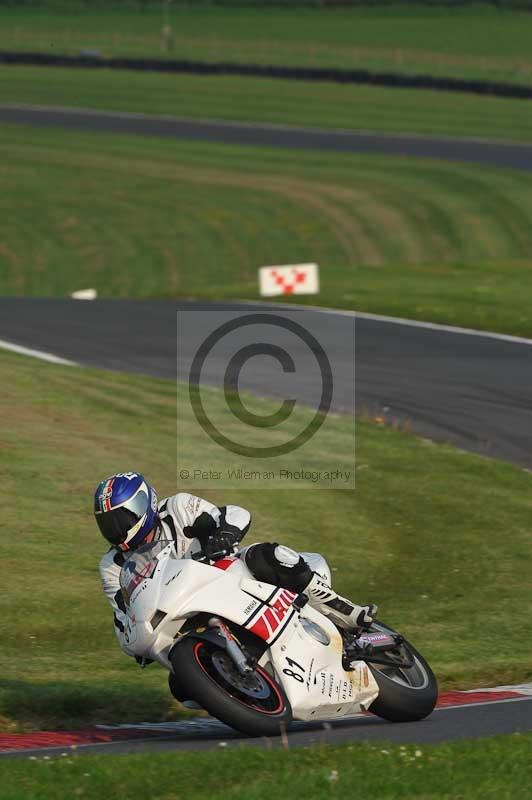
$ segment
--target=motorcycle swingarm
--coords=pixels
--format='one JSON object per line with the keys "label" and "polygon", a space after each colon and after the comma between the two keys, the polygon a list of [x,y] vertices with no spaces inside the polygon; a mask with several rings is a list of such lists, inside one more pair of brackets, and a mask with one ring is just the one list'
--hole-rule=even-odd
{"label": "motorcycle swingarm", "polygon": [[399,667],[403,669],[409,669],[414,666],[414,658],[405,658],[399,661],[397,658],[386,658],[386,656],[372,655],[365,653],[357,653],[356,657],[357,661],[367,661],[368,664],[383,664],[388,667]]}
{"label": "motorcycle swingarm", "polygon": [[[351,662],[357,660],[381,665],[408,669],[414,665],[414,658],[409,654],[401,659],[395,658],[391,658],[385,654],[400,647],[404,643],[404,638],[399,634],[392,633],[388,634],[380,634],[362,633],[354,643],[345,642],[344,659],[345,662]],[[368,638],[370,641],[358,643],[358,639]],[[389,641],[373,641],[377,639],[386,639]]]}

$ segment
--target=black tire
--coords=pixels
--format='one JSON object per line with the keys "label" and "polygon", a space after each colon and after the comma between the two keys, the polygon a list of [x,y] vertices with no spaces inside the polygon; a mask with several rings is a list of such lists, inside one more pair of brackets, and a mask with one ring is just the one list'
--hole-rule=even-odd
{"label": "black tire", "polygon": [[[418,651],[408,642],[404,640],[401,646],[403,652],[408,653],[414,660],[414,666],[409,669],[392,669],[379,665],[367,663],[379,687],[379,696],[370,706],[369,711],[383,718],[393,722],[407,722],[420,720],[428,716],[434,709],[438,695],[438,688],[436,679],[428,663]],[[392,629],[382,623],[375,621],[371,630],[395,633]]]}
{"label": "black tire", "polygon": [[[186,639],[175,648],[171,657],[172,665],[179,681],[179,686],[188,698],[194,700],[213,716],[237,730],[251,736],[276,736],[286,729],[292,720],[292,711],[288,700],[282,688],[263,668],[259,667],[251,674],[250,679],[266,696],[256,699],[238,688],[239,681],[244,682],[224,649],[211,642],[190,637]],[[234,669],[234,684],[224,677],[214,663],[219,663],[229,673]]]}

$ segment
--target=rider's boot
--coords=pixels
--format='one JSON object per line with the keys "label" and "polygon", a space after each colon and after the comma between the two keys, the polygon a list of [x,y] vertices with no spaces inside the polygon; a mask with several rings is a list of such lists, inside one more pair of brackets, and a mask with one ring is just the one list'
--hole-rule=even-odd
{"label": "rider's boot", "polygon": [[327,616],[340,627],[350,630],[370,624],[377,611],[377,607],[373,605],[359,606],[338,595],[324,578],[312,570],[300,553],[277,543],[264,543],[251,545],[242,551],[241,556],[255,578],[306,595],[309,599],[309,604]]}
{"label": "rider's boot", "polygon": [[376,615],[377,611],[377,605],[359,606],[338,595],[322,577],[314,572],[311,580],[302,592],[309,597],[309,604],[314,608],[330,618],[336,624],[348,630],[352,630],[359,627],[368,626]]}

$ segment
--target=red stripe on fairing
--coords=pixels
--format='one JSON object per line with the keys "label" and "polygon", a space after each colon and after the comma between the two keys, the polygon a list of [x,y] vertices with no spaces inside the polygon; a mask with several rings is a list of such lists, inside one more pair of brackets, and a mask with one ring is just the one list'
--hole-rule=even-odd
{"label": "red stripe on fairing", "polygon": [[251,633],[252,633],[265,641],[267,641],[271,634],[264,620],[263,615],[261,615],[253,624],[249,629]]}
{"label": "red stripe on fairing", "polygon": [[282,597],[285,600],[290,603],[293,603],[297,596],[297,594],[293,592],[287,590],[283,590]]}
{"label": "red stripe on fairing", "polygon": [[258,616],[253,618],[253,624],[246,626],[255,635],[267,642],[269,642],[279,632],[279,628],[285,623],[288,613],[292,607],[293,603],[297,596],[297,594],[284,589],[279,589],[273,596],[259,613]]}
{"label": "red stripe on fairing", "polygon": [[269,642],[279,630],[279,629],[286,621],[287,616],[292,606],[293,600],[297,595],[280,590],[270,599],[271,606],[265,605],[264,609],[259,613],[258,617],[253,619],[253,624],[248,627],[248,630],[264,640],[264,641]]}
{"label": "red stripe on fairing", "polygon": [[283,616],[281,618],[285,616],[286,613],[293,603],[293,600],[298,596],[294,594],[284,591],[283,591],[277,599],[270,604]]}
{"label": "red stripe on fairing", "polygon": [[264,618],[270,630],[271,635],[276,631],[279,626],[280,622],[279,616],[275,614],[274,610],[270,608],[267,608],[264,613]]}
{"label": "red stripe on fairing", "polygon": [[237,559],[235,555],[230,557],[226,557],[218,560],[219,561],[214,562],[213,566],[217,568],[223,570],[227,570]]}

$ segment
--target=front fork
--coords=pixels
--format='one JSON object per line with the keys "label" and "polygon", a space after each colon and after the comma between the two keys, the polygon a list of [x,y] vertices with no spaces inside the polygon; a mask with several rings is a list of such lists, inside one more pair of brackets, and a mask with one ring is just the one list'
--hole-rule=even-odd
{"label": "front fork", "polygon": [[225,647],[228,654],[241,674],[245,675],[254,671],[254,667],[249,661],[227,625],[223,621],[216,617],[211,617],[208,622],[209,628],[216,628],[221,637],[225,640]]}

